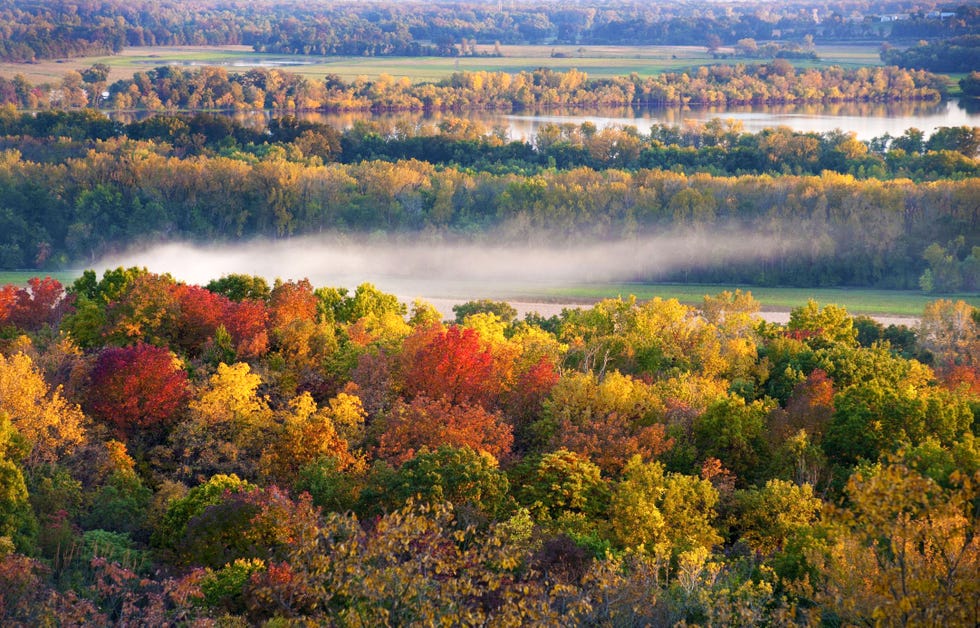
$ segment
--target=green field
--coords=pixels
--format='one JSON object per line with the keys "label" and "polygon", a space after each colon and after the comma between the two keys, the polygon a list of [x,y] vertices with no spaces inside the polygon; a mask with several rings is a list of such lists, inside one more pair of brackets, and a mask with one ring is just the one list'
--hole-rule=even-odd
{"label": "green field", "polygon": [[[257,67],[275,67],[316,79],[332,73],[349,80],[359,77],[374,78],[382,74],[408,78],[414,82],[438,81],[457,71],[500,71],[512,73],[544,67],[558,70],[579,69],[595,79],[634,74],[644,76],[716,63],[760,63],[764,60],[748,59],[715,60],[704,47],[692,46],[501,46],[502,57],[327,57],[256,53],[248,46],[181,46],[177,47],[130,47],[118,55],[45,61],[26,64],[0,63],[0,75],[10,76],[22,74],[33,83],[56,82],[69,70],[82,70],[98,62],[110,66],[110,81],[131,77],[134,72],[167,65],[191,67],[209,65],[225,66],[229,71],[244,71]],[[800,67],[881,65],[876,46],[818,46],[819,61],[793,61]],[[492,53],[492,46],[476,46],[480,53]]]}
{"label": "green field", "polygon": [[[939,298],[961,300],[980,308],[980,294],[927,295],[920,292],[861,289],[826,288],[778,288],[741,286],[742,291],[750,291],[763,308],[769,310],[787,310],[804,305],[811,298],[821,304],[834,304],[844,306],[850,314],[905,316],[916,317],[921,315],[926,304]],[[535,294],[523,294],[521,298],[537,297],[555,301],[568,300],[592,301],[598,299],[634,295],[642,301],[655,297],[675,298],[684,303],[699,305],[705,295],[714,295],[726,290],[734,290],[736,286],[724,285],[656,284],[624,283],[620,284],[596,284],[544,290]]]}
{"label": "green field", "polygon": [[81,271],[62,271],[46,272],[24,271],[0,271],[0,286],[14,284],[19,286],[26,285],[27,280],[33,277],[51,277],[58,280],[64,285],[68,285],[81,275]]}

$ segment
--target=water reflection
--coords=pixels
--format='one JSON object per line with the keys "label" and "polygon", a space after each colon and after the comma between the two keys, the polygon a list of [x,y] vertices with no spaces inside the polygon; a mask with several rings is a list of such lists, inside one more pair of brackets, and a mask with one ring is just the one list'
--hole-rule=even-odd
{"label": "water reflection", "polygon": [[[513,141],[533,138],[545,124],[580,124],[589,120],[599,128],[614,126],[635,126],[642,133],[647,133],[653,125],[682,126],[718,118],[740,122],[746,132],[757,132],[769,127],[786,126],[798,131],[823,133],[839,129],[845,132],[856,132],[858,139],[867,140],[884,135],[900,136],[908,128],[915,127],[929,135],[940,127],[980,125],[980,109],[976,102],[963,102],[954,99],[943,102],[853,103],[782,105],[762,105],[738,107],[652,107],[642,108],[560,109],[515,113],[493,112],[388,112],[380,113],[358,112],[302,112],[297,116],[305,120],[326,123],[342,130],[352,128],[357,121],[373,120],[389,128],[416,128],[420,126],[437,126],[442,122],[463,117],[480,123],[489,131],[497,130]],[[229,111],[229,116],[244,124],[260,128],[281,112],[265,111]],[[125,123],[153,115],[147,112],[112,112],[111,117]]]}

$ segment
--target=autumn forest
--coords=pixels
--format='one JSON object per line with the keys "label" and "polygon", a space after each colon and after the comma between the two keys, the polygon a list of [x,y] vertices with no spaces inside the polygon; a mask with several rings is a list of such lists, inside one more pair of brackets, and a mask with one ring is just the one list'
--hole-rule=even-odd
{"label": "autumn forest", "polygon": [[[594,78],[579,70],[453,71],[437,82],[380,76],[314,78],[276,68],[147,66],[117,80],[103,62],[44,83],[0,74],[0,274],[17,278],[0,287],[0,624],[7,626],[428,626],[737,626],[978,625],[980,619],[980,252],[980,126],[953,126],[860,138],[852,130],[802,131],[783,126],[750,131],[735,119],[648,128],[552,120],[524,139],[481,124],[473,114],[484,111],[601,113],[604,107],[787,105],[918,107],[980,92],[980,73],[939,67],[934,49],[968,58],[980,28],[976,7],[907,2],[735,3],[654,7],[641,3],[502,3],[495,9],[455,3],[121,2],[34,3],[0,0],[0,60],[21,63],[118,53],[131,46],[244,44],[265,53],[439,58],[491,55],[494,44],[555,45],[706,44],[717,62],[650,74]],[[478,294],[442,313],[422,298],[409,302],[370,283],[318,285],[303,277],[265,277],[244,269],[194,284],[177,271],[106,263],[115,256],[170,242],[214,249],[244,243],[326,247],[329,237],[353,247],[542,246],[575,252],[611,242],[624,260],[654,238],[713,243],[670,253],[672,264],[637,263],[621,280],[733,286],[694,302],[621,296],[520,317],[513,304]],[[932,299],[915,320],[884,322],[815,299],[792,307],[787,322],[769,322],[749,286],[918,291]],[[883,66],[817,66],[815,43],[881,43]],[[393,122],[374,113],[439,112],[438,122]],[[332,111],[362,115],[343,129],[316,117]]]}

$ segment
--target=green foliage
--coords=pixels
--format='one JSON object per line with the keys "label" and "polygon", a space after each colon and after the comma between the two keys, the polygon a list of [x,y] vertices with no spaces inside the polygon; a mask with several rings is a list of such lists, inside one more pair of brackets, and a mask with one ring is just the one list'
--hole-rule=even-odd
{"label": "green foliage", "polygon": [[19,437],[5,412],[0,411],[0,539],[7,539],[17,550],[29,554],[33,549],[34,540],[37,533],[37,523],[29,501],[27,489],[23,474],[17,463],[20,457]]}
{"label": "green foliage", "polygon": [[396,510],[412,499],[419,503],[433,504],[447,502],[453,504],[457,517],[469,519],[475,523],[499,520],[505,516],[510,508],[509,498],[510,486],[506,475],[498,469],[497,461],[488,453],[475,451],[468,447],[441,446],[433,451],[423,449],[391,474],[383,474],[378,478],[383,484],[366,491],[365,496],[374,495],[376,499],[389,505],[391,510]]}
{"label": "green foliage", "polygon": [[511,473],[511,484],[516,486],[516,496],[520,504],[527,506],[538,518],[558,518],[564,514],[582,515],[588,522],[604,515],[608,506],[609,494],[608,484],[601,476],[600,469],[590,461],[578,454],[562,449],[543,455],[539,459],[526,461]]}
{"label": "green foliage", "polygon": [[732,471],[739,486],[747,486],[757,481],[765,472],[762,465],[769,459],[769,446],[765,436],[766,418],[776,404],[770,400],[759,400],[748,402],[739,397],[729,397],[715,402],[700,416],[695,419],[692,428],[693,445],[697,448],[699,461],[709,458],[718,458],[727,470]]}
{"label": "green foliage", "polygon": [[206,289],[225,296],[234,301],[241,301],[248,299],[268,301],[272,290],[265,279],[258,276],[233,273],[207,283]]}
{"label": "green foliage", "polygon": [[494,301],[487,299],[472,301],[452,306],[456,323],[462,325],[467,318],[475,314],[484,313],[488,313],[495,314],[503,323],[508,324],[516,318],[517,312],[515,308],[508,303],[501,301]]}
{"label": "green foliage", "polygon": [[204,512],[207,507],[219,503],[226,493],[233,493],[254,490],[254,486],[233,475],[215,475],[205,483],[191,489],[186,496],[176,499],[169,504],[162,520],[154,532],[152,542],[155,547],[172,553],[178,551],[184,539],[189,521]]}

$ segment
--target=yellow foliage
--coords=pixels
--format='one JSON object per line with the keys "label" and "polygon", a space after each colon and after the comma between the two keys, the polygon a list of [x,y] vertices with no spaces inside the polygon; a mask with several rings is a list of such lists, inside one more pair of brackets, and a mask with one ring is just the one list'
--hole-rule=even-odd
{"label": "yellow foliage", "polygon": [[70,403],[62,396],[61,387],[51,390],[40,372],[29,357],[22,352],[8,358],[0,354],[0,411],[8,414],[13,426],[31,445],[31,450],[24,462],[27,467],[56,462],[86,441],[86,418],[77,404]]}

